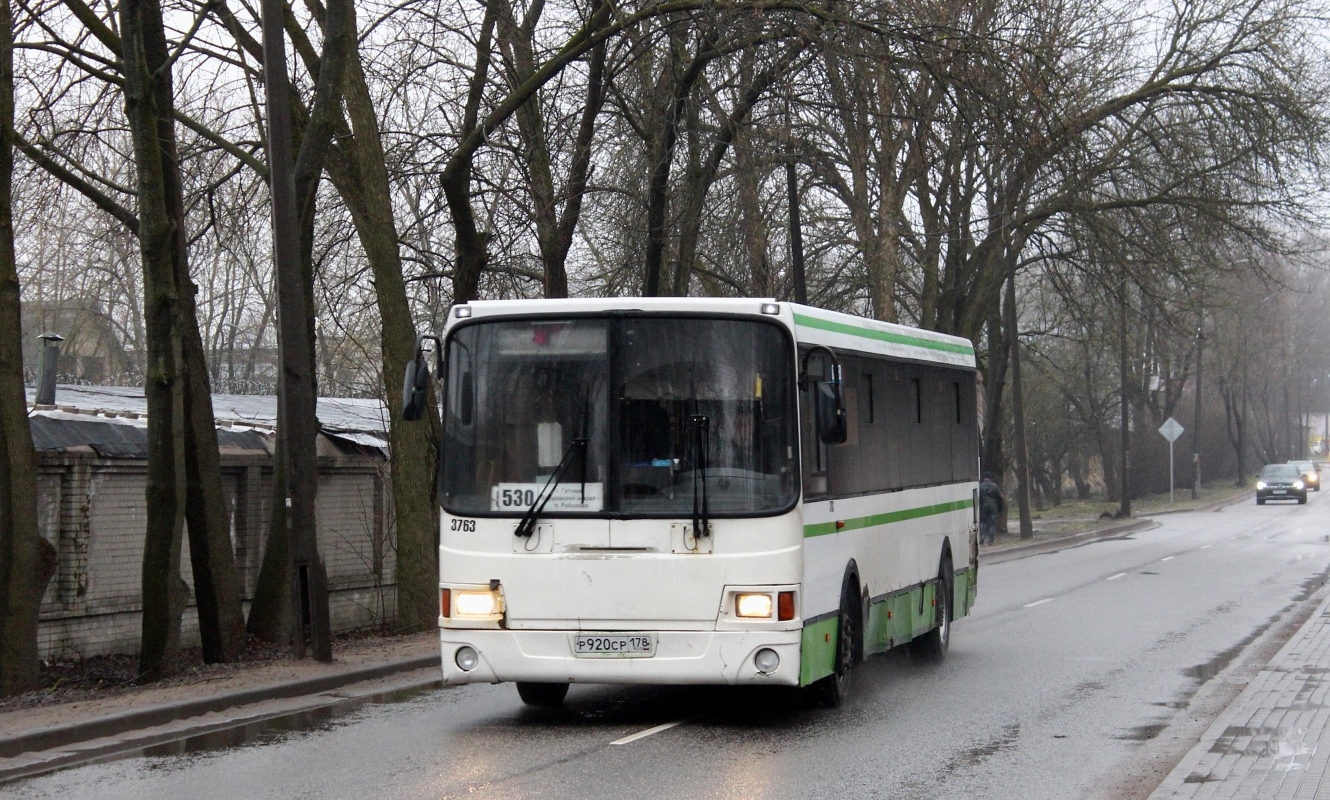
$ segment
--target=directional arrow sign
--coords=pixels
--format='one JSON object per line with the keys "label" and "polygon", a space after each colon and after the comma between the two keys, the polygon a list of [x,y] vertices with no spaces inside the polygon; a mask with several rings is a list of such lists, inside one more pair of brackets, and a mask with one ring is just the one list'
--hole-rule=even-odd
{"label": "directional arrow sign", "polygon": [[1171,417],[1163,423],[1158,430],[1161,435],[1169,442],[1172,443],[1185,431],[1184,427],[1173,418]]}

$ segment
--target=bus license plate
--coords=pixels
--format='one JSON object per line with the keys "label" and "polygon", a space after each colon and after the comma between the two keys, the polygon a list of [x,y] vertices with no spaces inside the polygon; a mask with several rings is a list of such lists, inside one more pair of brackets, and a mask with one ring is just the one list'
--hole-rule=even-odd
{"label": "bus license plate", "polygon": [[636,634],[578,634],[574,636],[573,648],[575,657],[592,658],[641,658],[654,656],[656,640],[655,634],[640,633]]}

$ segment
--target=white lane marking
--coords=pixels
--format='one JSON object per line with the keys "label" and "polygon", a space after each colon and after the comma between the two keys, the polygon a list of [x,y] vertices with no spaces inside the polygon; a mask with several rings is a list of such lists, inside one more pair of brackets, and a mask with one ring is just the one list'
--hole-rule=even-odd
{"label": "white lane marking", "polygon": [[1105,580],[1112,581],[1118,579],[1127,575],[1128,574],[1124,572],[1122,572],[1109,577]]}
{"label": "white lane marking", "polygon": [[1161,558],[1161,562],[1165,562],[1174,558],[1174,556],[1169,556],[1162,559]]}
{"label": "white lane marking", "polygon": [[1208,544],[1204,546],[1198,549],[1207,549],[1213,545]]}
{"label": "white lane marking", "polygon": [[1033,607],[1049,602],[1053,601],[1053,598],[1046,598],[1027,604],[1025,604],[1024,608],[1029,608]]}
{"label": "white lane marking", "polygon": [[610,745],[624,745],[652,735],[692,721],[698,717],[687,718],[662,724],[619,739],[611,742]]}

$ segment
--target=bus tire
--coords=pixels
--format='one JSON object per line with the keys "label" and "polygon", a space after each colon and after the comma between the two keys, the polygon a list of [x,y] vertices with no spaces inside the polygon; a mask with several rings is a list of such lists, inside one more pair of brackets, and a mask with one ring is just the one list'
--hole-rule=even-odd
{"label": "bus tire", "polygon": [[935,614],[934,627],[924,634],[912,640],[909,647],[912,658],[936,663],[944,659],[948,650],[952,617],[951,607],[953,598],[954,574],[949,555],[944,554],[937,581],[937,589],[934,606]]}
{"label": "bus tire", "polygon": [[859,599],[853,576],[847,574],[840,601],[838,630],[834,670],[832,674],[808,686],[811,699],[815,704],[825,708],[835,708],[841,705],[848,696],[850,671],[854,663],[858,636],[858,616],[856,612]]}
{"label": "bus tire", "polygon": [[520,697],[526,705],[538,707],[558,707],[562,705],[570,685],[566,683],[551,683],[523,682],[519,681],[515,684]]}

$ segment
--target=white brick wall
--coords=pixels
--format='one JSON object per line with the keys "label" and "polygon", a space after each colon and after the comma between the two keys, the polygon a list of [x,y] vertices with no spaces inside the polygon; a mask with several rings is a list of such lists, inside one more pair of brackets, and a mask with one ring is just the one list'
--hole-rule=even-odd
{"label": "white brick wall", "polygon": [[[137,652],[140,629],[140,584],[145,519],[146,463],[139,460],[97,458],[93,453],[39,453],[39,522],[43,536],[57,547],[59,567],[43,600],[38,646],[42,658]],[[337,631],[376,624],[391,617],[395,609],[395,575],[386,471],[376,459],[348,457],[334,465],[321,467],[318,513],[320,552],[328,569],[333,630]],[[249,463],[223,464],[224,493],[232,516],[232,535],[247,608],[261,563],[271,504],[271,470],[251,458]],[[197,619],[192,605],[182,619],[182,642],[197,645]],[[187,536],[182,541],[181,576],[192,586]]]}

